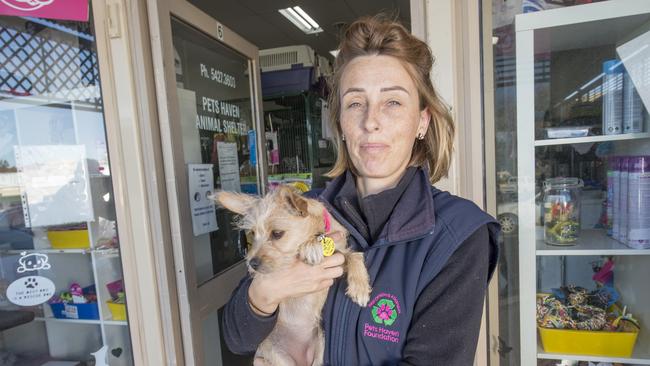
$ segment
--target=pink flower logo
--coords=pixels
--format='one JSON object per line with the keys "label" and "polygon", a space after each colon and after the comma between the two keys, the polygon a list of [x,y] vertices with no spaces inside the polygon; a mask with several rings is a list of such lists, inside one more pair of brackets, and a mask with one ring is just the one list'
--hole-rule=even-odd
{"label": "pink flower logo", "polygon": [[389,326],[393,324],[397,318],[398,314],[395,308],[395,304],[392,300],[388,299],[382,299],[373,306],[371,311],[374,321],[379,324],[383,324]]}

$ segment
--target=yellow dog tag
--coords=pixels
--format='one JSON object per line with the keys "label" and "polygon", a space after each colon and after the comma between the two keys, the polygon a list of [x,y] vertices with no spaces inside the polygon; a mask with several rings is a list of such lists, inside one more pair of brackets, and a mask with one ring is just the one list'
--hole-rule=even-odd
{"label": "yellow dog tag", "polygon": [[335,245],[333,239],[324,235],[322,235],[320,239],[320,242],[322,247],[323,255],[327,257],[332,255],[335,251]]}

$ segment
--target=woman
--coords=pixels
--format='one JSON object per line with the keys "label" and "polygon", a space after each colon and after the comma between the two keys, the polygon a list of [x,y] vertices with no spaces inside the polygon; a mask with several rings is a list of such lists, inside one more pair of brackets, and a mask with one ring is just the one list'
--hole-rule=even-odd
{"label": "woman", "polygon": [[429,48],[399,24],[378,17],[361,19],[350,25],[343,37],[335,64],[330,101],[331,118],[338,148],[337,162],[329,174],[336,178],[321,192],[309,192],[324,202],[331,214],[350,231],[349,243],[357,251],[363,250],[373,289],[368,307],[360,308],[345,296],[345,282],[334,280],[342,274],[343,256],[337,255],[326,258],[320,266],[311,267],[298,261],[291,270],[266,277],[244,280],[226,307],[224,319],[224,337],[230,349],[238,353],[252,353],[273,328],[279,301],[329,287],[329,296],[322,313],[326,342],[325,365],[471,365],[476,348],[485,290],[496,263],[498,224],[471,202],[438,190],[431,185],[446,175],[450,163],[454,129],[448,110],[436,94],[429,76],[433,61]]}

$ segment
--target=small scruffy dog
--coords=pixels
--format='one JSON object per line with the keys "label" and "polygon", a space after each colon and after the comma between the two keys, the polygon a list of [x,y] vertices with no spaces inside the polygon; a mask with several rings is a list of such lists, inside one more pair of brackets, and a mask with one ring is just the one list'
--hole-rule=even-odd
{"label": "small scruffy dog", "polygon": [[[341,233],[343,238],[347,237],[347,230],[331,217],[322,203],[299,195],[293,187],[281,186],[261,198],[243,194],[221,191],[214,194],[212,198],[227,209],[241,215],[236,224],[239,228],[249,231],[253,242],[246,257],[249,273],[253,277],[270,273],[291,266],[297,258],[308,264],[314,265],[320,263],[326,255],[331,255],[334,250],[333,244],[327,234],[337,232]],[[255,365],[280,366],[318,366],[323,364],[324,336],[321,327],[321,311],[327,298],[328,289],[301,297],[288,299],[279,304],[277,323],[269,336],[259,345],[255,357]],[[368,303],[371,290],[369,280],[362,253],[352,252],[347,248],[347,241],[344,239],[335,244],[335,249],[345,255],[348,287],[346,293],[355,303],[365,307]]]}

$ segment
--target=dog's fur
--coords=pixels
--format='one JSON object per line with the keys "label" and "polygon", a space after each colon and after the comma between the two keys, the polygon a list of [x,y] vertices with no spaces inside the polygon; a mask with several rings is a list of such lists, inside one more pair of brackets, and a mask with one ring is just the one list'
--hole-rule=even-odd
{"label": "dog's fur", "polygon": [[[316,237],[324,233],[324,205],[316,200],[303,197],[290,186],[281,186],[262,198],[225,191],[216,192],[212,198],[224,207],[240,215],[237,226],[243,230],[247,230],[252,238],[252,245],[246,256],[249,272],[252,277],[259,276],[291,266],[297,258],[308,264],[315,265],[323,260],[322,246]],[[324,336],[320,325],[322,308],[326,300],[328,289],[300,297],[287,299],[279,304],[277,324],[269,336],[259,345],[255,357],[255,365],[282,366],[286,365],[299,366],[308,365],[317,366],[323,364]],[[347,248],[347,241],[343,239],[336,243],[336,250],[344,254],[348,285],[346,293],[353,301],[361,306],[367,305],[371,291],[368,274],[364,264],[363,254],[352,252]],[[331,220],[331,232],[339,232],[343,238],[347,237],[347,232],[343,226],[330,216]]]}

